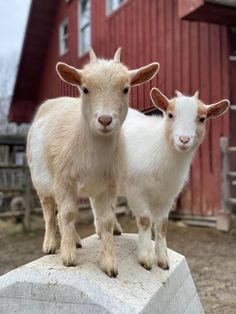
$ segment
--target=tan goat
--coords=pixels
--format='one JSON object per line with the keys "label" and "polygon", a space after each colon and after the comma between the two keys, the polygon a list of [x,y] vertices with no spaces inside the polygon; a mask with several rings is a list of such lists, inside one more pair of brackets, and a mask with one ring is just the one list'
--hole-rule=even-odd
{"label": "tan goat", "polygon": [[78,210],[77,201],[79,197],[89,197],[95,214],[96,228],[101,237],[100,267],[110,276],[117,277],[117,262],[113,242],[114,220],[114,207],[117,195],[117,187],[126,163],[126,148],[121,128],[123,122],[127,114],[130,90],[131,86],[140,84],[150,80],[157,72],[159,68],[159,63],[152,63],[142,68],[130,71],[120,61],[120,49],[118,49],[113,60],[105,60],[97,59],[94,52],[90,50],[90,63],[80,70],[63,63],[58,63],[56,69],[61,79],[79,88],[82,96],[78,98],[64,97],[48,100],[41,105],[36,115],[28,135],[27,151],[29,164],[34,185],[37,190],[43,209],[46,228],[43,249],[46,254],[55,253],[57,248],[56,237],[56,213],[58,209],[58,220],[61,237],[61,254],[64,266],[72,266],[76,264],[76,244],[81,246],[81,241],[75,225],[77,220]]}

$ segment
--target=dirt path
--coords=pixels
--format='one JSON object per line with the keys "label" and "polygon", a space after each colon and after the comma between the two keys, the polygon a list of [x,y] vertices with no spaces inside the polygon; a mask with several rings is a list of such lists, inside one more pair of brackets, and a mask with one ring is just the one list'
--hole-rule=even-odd
{"label": "dirt path", "polygon": [[[223,314],[231,314],[236,313],[236,236],[220,232],[214,229],[182,226],[174,223],[170,223],[168,237],[168,247],[177,251],[186,256],[190,268],[202,302],[206,313]],[[40,220],[33,232],[26,234],[20,232],[20,227],[16,227],[0,224],[0,275],[30,261],[38,258],[43,255],[41,249],[43,238],[42,222]],[[134,220],[126,217],[121,217],[120,220],[125,232],[136,232],[136,224]],[[80,233],[82,238],[94,233],[93,225],[80,225]]]}

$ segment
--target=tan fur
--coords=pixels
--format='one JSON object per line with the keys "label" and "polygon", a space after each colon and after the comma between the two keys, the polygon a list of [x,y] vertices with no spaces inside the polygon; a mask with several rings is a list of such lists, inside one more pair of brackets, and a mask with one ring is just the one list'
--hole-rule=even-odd
{"label": "tan fur", "polygon": [[165,217],[158,222],[160,223],[156,223],[155,228],[155,250],[157,257],[157,263],[160,268],[165,269],[163,270],[169,269],[169,260],[167,256],[166,239],[167,230],[168,226],[168,218]]}
{"label": "tan fur", "polygon": [[168,223],[168,219],[166,218],[165,217],[162,221],[161,227],[160,230],[160,235],[163,237],[165,237],[167,233]]}
{"label": "tan fur", "polygon": [[199,119],[203,117],[206,119],[207,117],[207,110],[206,106],[202,101],[198,99],[197,104],[198,105],[197,109],[196,126],[196,143],[201,143],[204,137],[205,133],[205,124],[204,122],[200,122]]}
{"label": "tan fur", "polygon": [[176,107],[175,103],[175,99],[171,99],[168,104],[167,108],[167,112],[169,113],[173,113],[175,110],[175,105]]}
{"label": "tan fur", "polygon": [[[173,144],[173,140],[171,135],[172,133],[172,125],[173,119],[169,119],[166,121],[166,125],[165,134],[166,138],[171,144],[172,146]],[[175,110],[175,99],[171,99],[168,103],[168,105],[166,110],[169,115],[169,113],[173,114]]]}
{"label": "tan fur", "polygon": [[198,99],[197,103],[198,107],[197,112],[197,117],[198,119],[202,117],[206,117],[205,118],[207,117],[207,109],[203,102],[202,101]]}
{"label": "tan fur", "polygon": [[28,162],[28,164],[32,164],[32,159],[30,154],[30,150],[31,144],[30,146],[31,138],[31,131],[30,129],[27,136],[27,140],[26,153],[26,158]]}
{"label": "tan fur", "polygon": [[151,223],[150,219],[148,217],[142,216],[140,217],[139,217],[138,221],[140,225],[141,226],[142,226],[144,230],[146,230],[150,227]]}
{"label": "tan fur", "polygon": [[56,221],[56,204],[53,198],[43,197],[39,196],[43,210],[43,212],[45,223],[45,227],[46,231],[43,245],[43,249],[46,254],[51,254],[56,252],[57,247],[56,234],[57,230]]}
{"label": "tan fur", "polygon": [[207,116],[208,118],[212,118],[220,116],[225,113],[228,109],[230,104],[228,100],[226,99],[224,99],[216,103],[206,106],[207,110]]}
{"label": "tan fur", "polygon": [[[127,114],[129,90],[137,73],[139,83],[143,83],[155,75],[159,67],[159,63],[153,63],[143,68],[130,71],[122,64],[118,62],[120,55],[120,49],[115,55],[115,60],[98,60],[94,52],[90,50],[91,62],[81,70],[62,63],[58,63],[56,69],[61,79],[79,87],[81,94],[81,98],[62,97],[46,101],[39,108],[35,116],[28,138],[27,149],[28,161],[31,169],[32,179],[40,198],[43,208],[46,228],[44,246],[44,252],[49,253],[56,251],[55,239],[56,203],[58,210],[58,223],[61,235],[61,254],[64,266],[72,266],[77,264],[76,245],[81,245],[81,241],[77,232],[78,210],[77,201],[79,197],[89,197],[91,202],[95,218],[95,225],[97,233],[101,236],[100,266],[110,276],[116,277],[117,273],[117,264],[115,251],[113,243],[113,232],[119,232],[121,229],[114,216],[114,207],[117,195],[117,188],[126,168],[126,148],[123,133],[119,130]],[[111,117],[111,124],[105,126],[99,122],[101,117]],[[123,91],[128,88],[128,93]]]}

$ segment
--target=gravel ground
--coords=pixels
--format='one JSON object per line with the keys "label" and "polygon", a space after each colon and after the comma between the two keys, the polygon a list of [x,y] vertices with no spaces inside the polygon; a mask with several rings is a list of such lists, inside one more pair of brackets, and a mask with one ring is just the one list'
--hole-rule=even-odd
{"label": "gravel ground", "polygon": [[[201,300],[206,313],[223,314],[231,314],[236,313],[236,238],[235,234],[231,234],[223,233],[213,229],[186,226],[181,223],[175,223],[171,222],[169,225],[168,240],[168,247],[186,256],[194,280]],[[0,275],[1,275],[19,266],[42,256],[41,248],[43,240],[43,223],[41,218],[36,218],[33,225],[33,231],[28,233],[22,233],[20,225],[14,225],[0,221]],[[135,220],[129,217],[122,216],[119,220],[125,232],[137,232]],[[94,229],[92,224],[84,225],[80,225],[80,235],[83,238],[94,233]]]}

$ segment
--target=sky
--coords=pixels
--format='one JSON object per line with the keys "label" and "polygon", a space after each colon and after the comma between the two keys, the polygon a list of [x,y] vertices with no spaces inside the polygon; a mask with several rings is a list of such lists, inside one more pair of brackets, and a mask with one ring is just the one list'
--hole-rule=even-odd
{"label": "sky", "polygon": [[29,8],[31,0],[0,0],[0,57],[9,55],[13,52],[20,53],[23,41],[25,28],[27,20]]}
{"label": "sky", "polygon": [[7,114],[9,109],[10,99],[13,93],[14,86],[19,62],[20,57],[22,48],[25,30],[28,18],[29,8],[30,8],[31,0],[0,0],[0,120],[3,116],[5,118]]}

